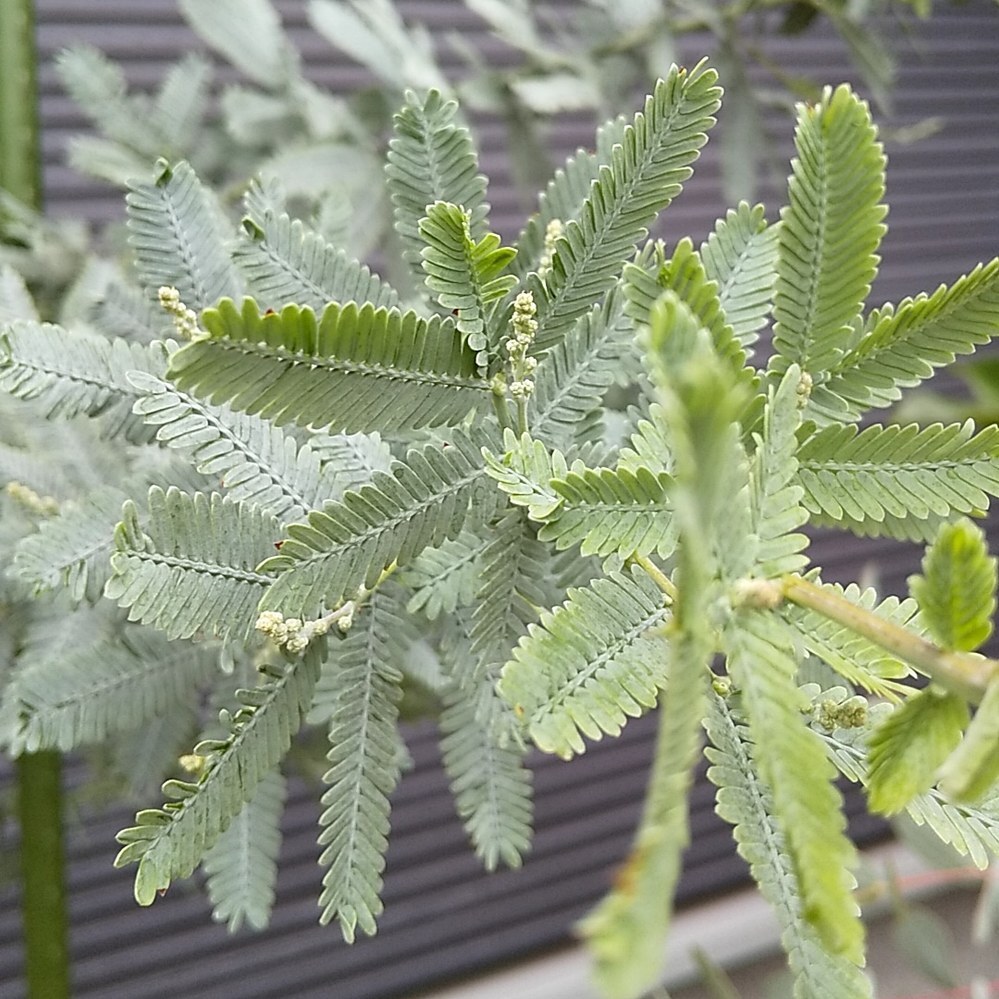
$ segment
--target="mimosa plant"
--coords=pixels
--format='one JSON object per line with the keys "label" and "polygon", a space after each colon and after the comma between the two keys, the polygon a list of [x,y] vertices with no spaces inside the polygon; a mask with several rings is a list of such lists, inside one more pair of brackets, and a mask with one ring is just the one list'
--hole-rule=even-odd
{"label": "mimosa plant", "polygon": [[[56,416],[93,416],[122,443],[152,439],[187,456],[209,488],[155,484],[126,500],[102,494],[46,520],[17,550],[13,573],[41,590],[66,583],[79,601],[101,589],[158,648],[130,645],[134,669],[105,656],[69,663],[55,654],[11,675],[0,708],[9,747],[75,746],[159,718],[186,717],[207,692],[224,708],[163,795],[120,834],[119,864],[137,863],[135,897],[144,906],[203,863],[219,918],[263,924],[271,902],[282,797],[281,763],[303,723],[327,729],[329,767],[322,796],[320,920],[337,922],[345,938],[376,931],[392,790],[405,769],[398,708],[406,688],[419,687],[438,708],[444,763],[472,845],[487,867],[520,864],[531,839],[530,745],[569,759],[646,711],[659,710],[659,735],[637,841],[609,896],[583,924],[606,995],[636,998],[656,981],[687,829],[687,793],[705,733],[719,810],[780,920],[799,995],[856,997],[871,994],[837,774],[863,783],[875,811],[908,813],[981,865],[999,849],[998,663],[975,652],[991,631],[997,571],[973,522],[999,491],[999,431],[966,424],[898,427],[859,423],[999,331],[999,259],[931,294],[870,310],[866,304],[884,230],[884,156],[866,105],[843,85],[799,110],[788,203],[770,224],[762,207],[739,204],[704,241],[647,242],[649,228],[682,190],[722,101],[716,73],[704,65],[669,71],[633,119],[613,121],[550,182],[514,247],[489,232],[486,190],[470,136],[438,91],[410,95],[396,119],[385,173],[398,236],[419,294],[408,299],[287,212],[275,185],[251,186],[238,238],[190,165],[161,163],[155,182],[134,184],[127,203],[136,279],[186,342],[127,340],[21,319],[0,333],[0,386]],[[932,542],[909,600],[824,583],[807,555],[806,523]],[[773,349],[764,365],[753,364],[753,347],[770,327]],[[630,404],[613,412],[604,401],[623,385]],[[800,682],[820,662],[827,684]]]}

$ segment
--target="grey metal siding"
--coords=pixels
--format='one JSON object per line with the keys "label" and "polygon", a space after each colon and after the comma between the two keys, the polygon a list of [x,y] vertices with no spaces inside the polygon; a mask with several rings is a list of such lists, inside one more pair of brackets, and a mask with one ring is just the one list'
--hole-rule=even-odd
{"label": "grey metal siding", "polygon": [[[277,906],[270,932],[233,937],[210,923],[204,898],[179,884],[147,911],[131,901],[130,873],[112,870],[113,833],[131,819],[131,811],[83,817],[70,836],[76,996],[109,999],[144,997],[330,997],[387,999],[496,962],[507,961],[565,941],[573,923],[601,895],[628,845],[639,808],[653,727],[648,719],[629,725],[622,739],[602,742],[572,764],[537,758],[537,837],[534,851],[522,871],[484,875],[468,851],[450,803],[431,726],[415,726],[408,735],[415,766],[396,793],[385,893],[386,911],[377,937],[346,948],[334,930],[317,926],[316,791],[294,781],[287,811]],[[893,300],[951,279],[999,251],[999,20],[986,0],[940,8],[929,26],[916,28],[917,48],[904,50],[893,127],[940,115],[945,121],[939,133],[910,147],[889,142],[890,227],[876,298]],[[42,106],[45,134],[45,176],[51,212],[97,220],[121,217],[120,195],[70,172],[62,163],[65,141],[84,125],[57,85],[50,60],[65,43],[90,41],[124,64],[135,83],[151,85],[193,40],[167,0],[39,0]],[[713,815],[710,788],[700,781],[692,806],[693,838],[679,895],[685,904],[740,883],[746,875],[722,823]],[[885,588],[898,591],[919,560],[912,547],[820,533],[812,553],[831,579],[854,579],[865,562],[877,565]],[[717,156],[710,148],[693,183],[667,215],[665,236],[704,235],[722,209]],[[492,179],[493,226],[511,237],[521,225],[522,212],[511,186],[501,123],[484,120],[480,133],[483,166]],[[365,71],[342,61],[320,40],[307,35],[302,0],[278,4],[317,81],[344,91],[366,80]],[[837,81],[848,74],[843,52],[826,32],[774,43],[773,52],[787,69]],[[500,59],[509,57],[459,2],[399,2],[404,14],[442,30],[461,30]],[[0,897],[0,996],[22,995],[16,898],[6,887]],[[551,131],[557,159],[592,139],[592,123],[577,114]],[[851,797],[854,831],[862,840],[882,832]],[[789,135],[790,122],[771,119],[774,134]]]}

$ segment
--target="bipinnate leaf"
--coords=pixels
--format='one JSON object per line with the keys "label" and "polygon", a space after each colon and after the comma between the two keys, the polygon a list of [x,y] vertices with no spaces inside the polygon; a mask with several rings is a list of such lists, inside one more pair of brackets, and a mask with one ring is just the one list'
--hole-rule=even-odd
{"label": "bipinnate leaf", "polygon": [[186,20],[198,32],[199,36],[251,79],[267,88],[275,87],[286,78],[289,71],[288,63],[291,46],[282,29],[280,18],[274,5],[268,0],[180,0],[180,6]]}
{"label": "bipinnate leaf", "polygon": [[231,261],[222,213],[212,193],[203,187],[189,164],[180,161],[174,168],[163,163],[154,183],[135,183],[127,197],[129,240],[134,252],[140,280],[147,291],[153,294],[162,286],[176,287],[185,306],[197,310],[214,304],[224,297],[238,297],[242,291],[242,279]]}
{"label": "bipinnate leaf", "polygon": [[394,211],[395,227],[402,241],[404,257],[411,266],[416,284],[422,287],[424,278],[421,254],[425,245],[418,229],[428,206],[440,201],[460,206],[468,213],[470,238],[476,243],[486,236],[486,219],[489,207],[485,200],[487,181],[478,170],[477,157],[469,131],[454,122],[458,107],[456,101],[445,99],[438,89],[431,89],[422,98],[412,91],[406,91],[406,105],[394,116],[394,134],[389,146],[386,169],[386,178]]}
{"label": "bipinnate leaf", "polygon": [[855,420],[870,409],[885,407],[901,398],[904,389],[919,385],[942,367],[953,363],[957,356],[969,354],[993,338],[999,325],[999,259],[994,259],[948,285],[942,285],[929,296],[922,294],[904,300],[897,307],[888,304],[868,314],[860,339],[834,366],[827,381],[815,387],[807,415],[819,422]]}
{"label": "bipinnate leaf", "polygon": [[972,420],[962,424],[919,426],[873,425],[860,430],[853,424],[829,425],[803,440],[797,453],[798,481],[804,489],[803,504],[810,512],[812,523],[842,527],[862,535],[881,534],[914,540],[930,540],[942,517],[949,519],[953,513],[975,514],[988,508],[990,496],[999,495],[999,428],[990,425],[977,432]]}
{"label": "bipinnate leaf", "polygon": [[599,415],[602,398],[613,384],[631,384],[640,377],[640,356],[636,341],[634,324],[624,311],[624,297],[618,284],[608,292],[603,302],[580,318],[559,343],[542,358],[534,375],[535,389],[528,402],[528,423],[534,435],[552,447],[567,450],[586,436],[591,416]]}
{"label": "bipinnate leaf", "polygon": [[537,535],[541,541],[552,541],[559,551],[579,543],[582,554],[604,556],[617,553],[623,556],[657,554],[665,558],[674,552],[677,537],[670,491],[672,479],[665,471],[656,474],[640,466],[634,473],[628,469],[575,468],[551,480],[551,487],[561,498],[561,503],[548,517]]}
{"label": "bipinnate leaf", "polygon": [[530,771],[524,763],[524,751],[511,736],[510,708],[500,700],[495,688],[495,671],[488,671],[475,684],[452,682],[444,695],[444,708],[440,717],[442,759],[451,784],[456,809],[477,855],[487,870],[495,870],[501,862],[511,868],[519,867],[531,844],[531,822],[533,814]]}
{"label": "bipinnate leaf", "polygon": [[873,810],[890,815],[902,810],[913,797],[926,791],[936,782],[938,769],[957,745],[968,722],[968,707],[960,696],[930,687],[912,695],[902,706],[895,709],[871,735],[868,748],[869,755],[867,778],[868,803]]}
{"label": "bipinnate leaf", "polygon": [[718,297],[725,319],[739,343],[746,349],[755,342],[769,315],[776,276],[777,240],[778,226],[767,226],[763,205],[750,206],[742,201],[737,208],[729,211],[724,219],[719,220],[707,241],[701,245],[700,254],[707,277],[718,285]]}
{"label": "bipinnate leaf", "polygon": [[846,834],[841,794],[835,786],[833,767],[818,736],[808,727],[801,711],[801,696],[796,683],[797,668],[791,638],[780,620],[765,612],[748,609],[741,611],[725,637],[730,674],[742,693],[759,772],[773,796],[773,814],[784,832],[789,858],[799,884],[802,914],[831,953],[859,965],[863,962],[864,930],[852,892],[855,883],[851,873],[857,854]]}
{"label": "bipinnate leaf", "polygon": [[529,625],[529,633],[513,651],[513,659],[504,666],[499,684],[500,693],[540,749],[568,758],[585,750],[584,735],[592,739],[618,734],[628,717],[638,717],[655,704],[668,672],[669,644],[658,627],[668,618],[663,595],[640,569],[627,574],[614,573],[583,588],[570,590],[567,602],[552,612],[542,612],[540,623]]}
{"label": "bipinnate leaf", "polygon": [[934,543],[928,548],[922,563],[923,574],[909,579],[910,591],[918,603],[923,621],[933,638],[946,650],[971,651],[983,644],[993,631],[992,619],[996,609],[997,560],[989,555],[983,531],[966,518],[941,527]]}
{"label": "bipinnate leaf", "polygon": [[370,302],[377,308],[398,306],[399,295],[367,267],[350,258],[345,251],[329,244],[323,237],[286,213],[265,210],[251,213],[242,223],[243,238],[233,252],[233,259],[244,275],[255,298],[261,306],[279,309],[289,303],[312,307],[318,314],[330,302]]}
{"label": "bipinnate leaf", "polygon": [[464,341],[475,353],[478,373],[485,376],[498,358],[499,343],[491,343],[489,320],[496,306],[517,284],[516,276],[505,273],[517,251],[501,245],[500,236],[490,232],[477,241],[472,239],[470,213],[460,206],[443,202],[427,205],[426,217],[419,222],[419,231],[426,244],[421,255],[427,284],[442,308],[456,314],[456,326]]}
{"label": "bipinnate leaf", "polygon": [[674,66],[646,100],[644,108],[623,131],[620,143],[613,147],[608,164],[602,165],[577,218],[567,220],[545,279],[535,276],[528,281],[538,307],[535,349],[539,353],[552,348],[563,338],[576,319],[591,308],[595,300],[617,281],[622,265],[633,254],[635,245],[647,235],[647,227],[680,192],[705,141],[721,99],[715,72],[702,64],[689,71]]}
{"label": "bipinnate leaf", "polygon": [[279,573],[261,606],[306,618],[355,596],[359,587],[372,588],[392,562],[404,567],[426,548],[438,547],[445,541],[457,537],[465,525],[471,529],[488,520],[495,505],[479,452],[483,439],[455,431],[448,445],[431,444],[410,450],[404,460],[394,462],[389,473],[375,472],[369,484],[346,492],[341,499],[311,513],[307,522],[291,525],[278,553],[259,566],[259,571]]}
{"label": "bipinnate leaf", "polygon": [[[715,634],[708,622],[713,583],[710,565],[695,545],[684,545],[678,556],[677,574],[681,581],[669,629],[669,672],[659,711],[659,728],[644,810],[632,848],[614,888],[580,926],[595,960],[595,978],[603,993],[612,999],[637,999],[660,979],[664,960],[663,941],[672,916],[672,902],[680,872],[682,852],[689,843],[688,799],[700,742],[700,726],[705,708],[708,668],[715,650]],[[680,525],[683,532],[697,529],[692,521]]]}
{"label": "bipinnate leaf", "polygon": [[126,501],[114,538],[114,552],[111,557],[112,574],[105,587],[105,596],[130,609],[128,618],[158,627],[171,638],[186,638],[201,632],[245,637],[253,633],[257,604],[273,578],[255,568],[271,552],[280,533],[277,519],[256,507],[235,503],[216,494],[186,494],[172,487],[166,492],[154,486],[148,493],[149,518],[142,519],[134,503]]}
{"label": "bipinnate leaf", "polygon": [[442,613],[450,615],[460,606],[465,606],[473,602],[478,586],[480,562],[485,551],[492,543],[492,538],[479,536],[464,530],[458,537],[435,548],[427,548],[399,573],[398,578],[412,593],[406,609],[411,613],[421,612],[430,620],[436,620]]}
{"label": "bipinnate leaf", "polygon": [[777,280],[775,291],[772,371],[781,375],[793,362],[812,375],[827,371],[856,343],[855,322],[870,291],[879,260],[877,252],[885,227],[882,221],[888,208],[880,203],[884,193],[884,154],[866,104],[843,84],[834,90],[827,87],[817,105],[799,105],[795,142],[797,155],[792,164],[788,206],[782,210],[778,238]]}
{"label": "bipinnate leaf", "polygon": [[[504,433],[505,452],[500,458],[487,448],[483,452],[487,473],[515,506],[526,507],[531,519],[538,522],[546,522],[562,503],[562,498],[552,485],[552,479],[568,475],[569,469],[562,452],[549,450],[542,441],[532,439],[530,435],[525,433],[519,437],[508,428]],[[572,470],[577,471],[579,467],[574,464]]]}
{"label": "bipinnate leaf", "polygon": [[121,517],[121,507],[127,496],[121,489],[107,485],[61,507],[58,514],[41,522],[38,531],[22,539],[18,546],[8,573],[29,584],[37,594],[63,587],[73,603],[97,601],[110,573],[110,556],[113,549],[114,530]]}
{"label": "bipinnate leaf", "polygon": [[142,394],[132,409],[147,425],[156,427],[156,440],[168,447],[190,452],[190,459],[200,473],[217,478],[230,499],[254,503],[285,522],[301,518],[341,492],[337,473],[328,463],[324,464],[310,443],[300,446],[294,437],[264,419],[233,411],[226,405],[214,406],[177,389],[171,383],[145,373],[133,372],[129,380]]}
{"label": "bipinnate leaf", "polygon": [[116,867],[139,861],[135,879],[135,898],[140,905],[148,905],[177,878],[187,878],[252,796],[260,782],[277,767],[307,711],[326,650],[324,639],[314,640],[302,657],[291,661],[282,660],[261,666],[258,686],[235,693],[241,708],[234,713],[221,712],[221,721],[228,730],[226,738],[201,741],[195,748],[195,754],[206,757],[197,781],[168,780],[162,787],[168,802],[161,808],[140,810],[136,816],[136,825],[121,831],[116,838],[123,845],[115,861]]}
{"label": "bipinnate leaf", "polygon": [[215,922],[225,922],[230,933],[236,933],[245,924],[255,930],[265,929],[269,922],[274,901],[277,876],[277,859],[282,839],[280,825],[286,794],[285,779],[276,769],[262,780],[253,794],[205,856],[203,866],[206,877],[206,888],[213,907],[212,917]]}
{"label": "bipinnate leaf", "polygon": [[277,312],[261,313],[253,299],[245,299],[240,307],[228,299],[203,313],[201,322],[208,335],[189,344],[172,356],[168,374],[181,389],[205,396],[216,405],[225,402],[240,411],[270,419],[279,425],[290,423],[345,432],[410,429],[457,422],[474,407],[488,405],[489,384],[476,373],[474,352],[460,342],[451,319],[424,318],[411,311],[403,313],[367,305],[330,303],[318,317],[312,309],[289,304]]}
{"label": "bipinnate leaf", "polygon": [[750,866],[751,873],[765,899],[773,906],[781,929],[781,938],[795,982],[795,999],[810,999],[820,995],[829,999],[869,999],[873,994],[871,982],[853,962],[824,948],[814,928],[804,919],[801,891],[782,825],[774,819],[775,807],[771,790],[759,774],[755,758],[755,748],[745,720],[737,715],[730,701],[713,697],[704,725],[711,743],[704,753],[711,764],[706,776],[718,788],[715,807],[719,816],[731,824],[739,853]]}
{"label": "bipinnate leaf", "polygon": [[327,786],[321,800],[319,845],[323,848],[319,861],[324,870],[320,920],[324,925],[335,919],[346,942],[352,942],[358,929],[372,936],[382,909],[380,896],[389,828],[389,796],[400,778],[400,746],[397,722],[402,680],[401,665],[414,635],[396,593],[388,589],[373,594],[367,607],[362,609],[346,638],[338,645],[328,669],[333,695],[328,731],[330,767],[322,777]]}
{"label": "bipinnate leaf", "polygon": [[[993,787],[979,803],[950,803],[936,787],[911,798],[905,807],[908,818],[968,859],[980,870],[985,870],[995,857],[999,857],[999,791]],[[866,742],[874,725],[870,720],[867,727],[853,730],[818,731],[836,768],[848,779],[866,786],[868,775]]]}
{"label": "bipinnate leaf", "polygon": [[[47,619],[41,622],[45,628],[65,627],[69,641],[54,647],[31,649],[19,657],[19,668],[6,688],[5,701],[16,699],[17,726],[8,745],[13,755],[53,748],[65,753],[83,746],[98,745],[114,735],[134,730],[161,715],[183,711],[184,700],[210,680],[217,669],[217,650],[169,640],[154,630],[132,626],[116,627],[94,636],[81,633],[77,619],[100,611],[75,611],[72,629]],[[66,661],[72,661],[73,669],[66,670]]]}
{"label": "bipinnate leaf", "polygon": [[110,427],[134,440],[148,439],[149,434],[129,412],[139,394],[127,379],[130,372],[141,371],[154,376],[163,375],[169,352],[163,343],[146,346],[118,338],[111,339],[71,330],[54,324],[20,321],[0,329],[0,388],[19,399],[36,400],[47,417],[104,416]]}
{"label": "bipinnate leaf", "polygon": [[[866,637],[859,635],[850,628],[809,609],[786,603],[780,610],[781,617],[793,628],[802,647],[828,665],[853,686],[863,688],[884,699],[896,702],[913,691],[910,684],[897,682],[912,675],[911,667]],[[889,596],[880,601],[873,587],[862,591],[855,583],[844,588],[831,584],[822,584],[847,600],[898,626],[922,634],[916,619],[917,605],[913,599],[900,600],[894,596]]]}
{"label": "bipinnate leaf", "polygon": [[796,481],[797,465],[795,454],[797,447],[796,433],[801,421],[801,369],[791,364],[776,389],[772,391],[765,411],[763,428],[751,466],[751,500],[753,524],[758,540],[756,571],[762,576],[771,577],[801,569],[808,561],[802,553],[809,540],[797,530],[807,521],[807,514],[801,503],[803,491]]}

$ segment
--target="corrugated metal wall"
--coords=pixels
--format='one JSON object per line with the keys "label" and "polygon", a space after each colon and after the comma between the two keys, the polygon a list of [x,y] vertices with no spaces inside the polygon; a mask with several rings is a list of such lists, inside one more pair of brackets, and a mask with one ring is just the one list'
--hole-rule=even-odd
{"label": "corrugated metal wall", "polygon": [[[319,873],[315,860],[316,792],[294,782],[287,812],[278,899],[271,930],[263,935],[230,937],[210,920],[202,896],[179,885],[147,911],[131,903],[130,872],[112,871],[113,833],[131,819],[131,811],[82,818],[71,834],[71,877],[76,996],[106,999],[172,997],[343,997],[349,999],[401,996],[452,976],[564,942],[572,923],[599,897],[627,846],[637,817],[652,729],[647,718],[569,765],[538,758],[536,848],[523,870],[485,876],[465,848],[439,765],[432,728],[414,727],[408,740],[416,765],[395,796],[383,919],[378,937],[348,948],[316,922]],[[877,295],[888,300],[933,287],[999,252],[999,19],[988,0],[973,0],[965,6],[942,6],[930,25],[915,28],[914,44],[904,49],[893,126],[906,126],[931,115],[945,118],[941,131],[911,147],[889,144],[890,233]],[[69,42],[91,41],[127,67],[128,76],[138,84],[157,83],[167,65],[194,42],[167,0],[38,0],[46,179],[50,212],[101,220],[121,216],[119,195],[73,174],[61,163],[65,142],[83,123],[58,86],[51,66],[52,55]],[[712,814],[710,789],[700,782],[693,805],[693,840],[680,893],[685,902],[738,884],[745,874],[723,826]],[[820,536],[812,553],[831,579],[855,578],[864,562],[876,562],[886,587],[898,590],[918,562],[913,550],[887,543]],[[667,237],[690,233],[700,240],[722,209],[717,158],[709,148],[694,182],[668,214]],[[483,166],[492,179],[493,227],[512,237],[523,221],[509,178],[500,123],[484,121],[479,132]],[[343,91],[366,79],[362,70],[345,63],[306,31],[302,0],[278,4],[315,80]],[[773,54],[786,68],[835,82],[848,75],[847,62],[834,37],[819,31],[774,45]],[[467,32],[474,44],[505,57],[461,3],[399,0],[403,14],[439,28]],[[22,994],[16,901],[10,888],[0,890],[0,995],[14,999]],[[592,123],[576,115],[553,130],[559,157],[591,141]],[[853,829],[862,838],[878,835],[878,824],[858,813]]]}

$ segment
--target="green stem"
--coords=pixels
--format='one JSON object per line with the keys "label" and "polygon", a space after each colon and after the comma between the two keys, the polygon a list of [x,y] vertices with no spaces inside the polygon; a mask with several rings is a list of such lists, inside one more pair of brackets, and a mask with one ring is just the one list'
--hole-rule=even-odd
{"label": "green stem", "polygon": [[55,750],[23,754],[17,761],[18,791],[18,810],[21,832],[20,854],[23,892],[22,911],[26,980],[30,999],[67,999],[70,995],[68,936],[64,871],[61,771],[61,757]]}
{"label": "green stem", "polygon": [[33,5],[31,0],[3,0],[0,4],[0,185],[19,200],[34,207],[40,207],[42,198],[37,112],[36,55]]}
{"label": "green stem", "polygon": [[514,428],[514,421],[510,412],[507,400],[505,381],[501,380],[494,380],[492,391],[492,395],[494,410],[502,430]]}
{"label": "green stem", "polygon": [[517,399],[517,419],[518,435],[521,436],[529,432],[529,427],[527,413],[527,401],[523,398]]}
{"label": "green stem", "polygon": [[645,556],[633,555],[631,560],[643,569],[670,600],[670,602],[675,602],[678,592],[676,586],[652,560]]}
{"label": "green stem", "polygon": [[834,590],[816,584],[800,576],[789,575],[780,579],[778,597],[814,611],[845,626],[918,669],[943,687],[956,693],[972,703],[979,704],[993,678],[999,677],[999,661],[968,653],[946,651],[866,609],[853,604]]}
{"label": "green stem", "polygon": [[[70,983],[62,812],[61,757],[55,750],[23,754],[17,761],[18,810],[21,832],[22,912],[27,990],[31,999],[69,999]],[[0,0],[0,186],[24,204],[40,209],[43,201],[36,73],[37,54],[33,0]]]}

